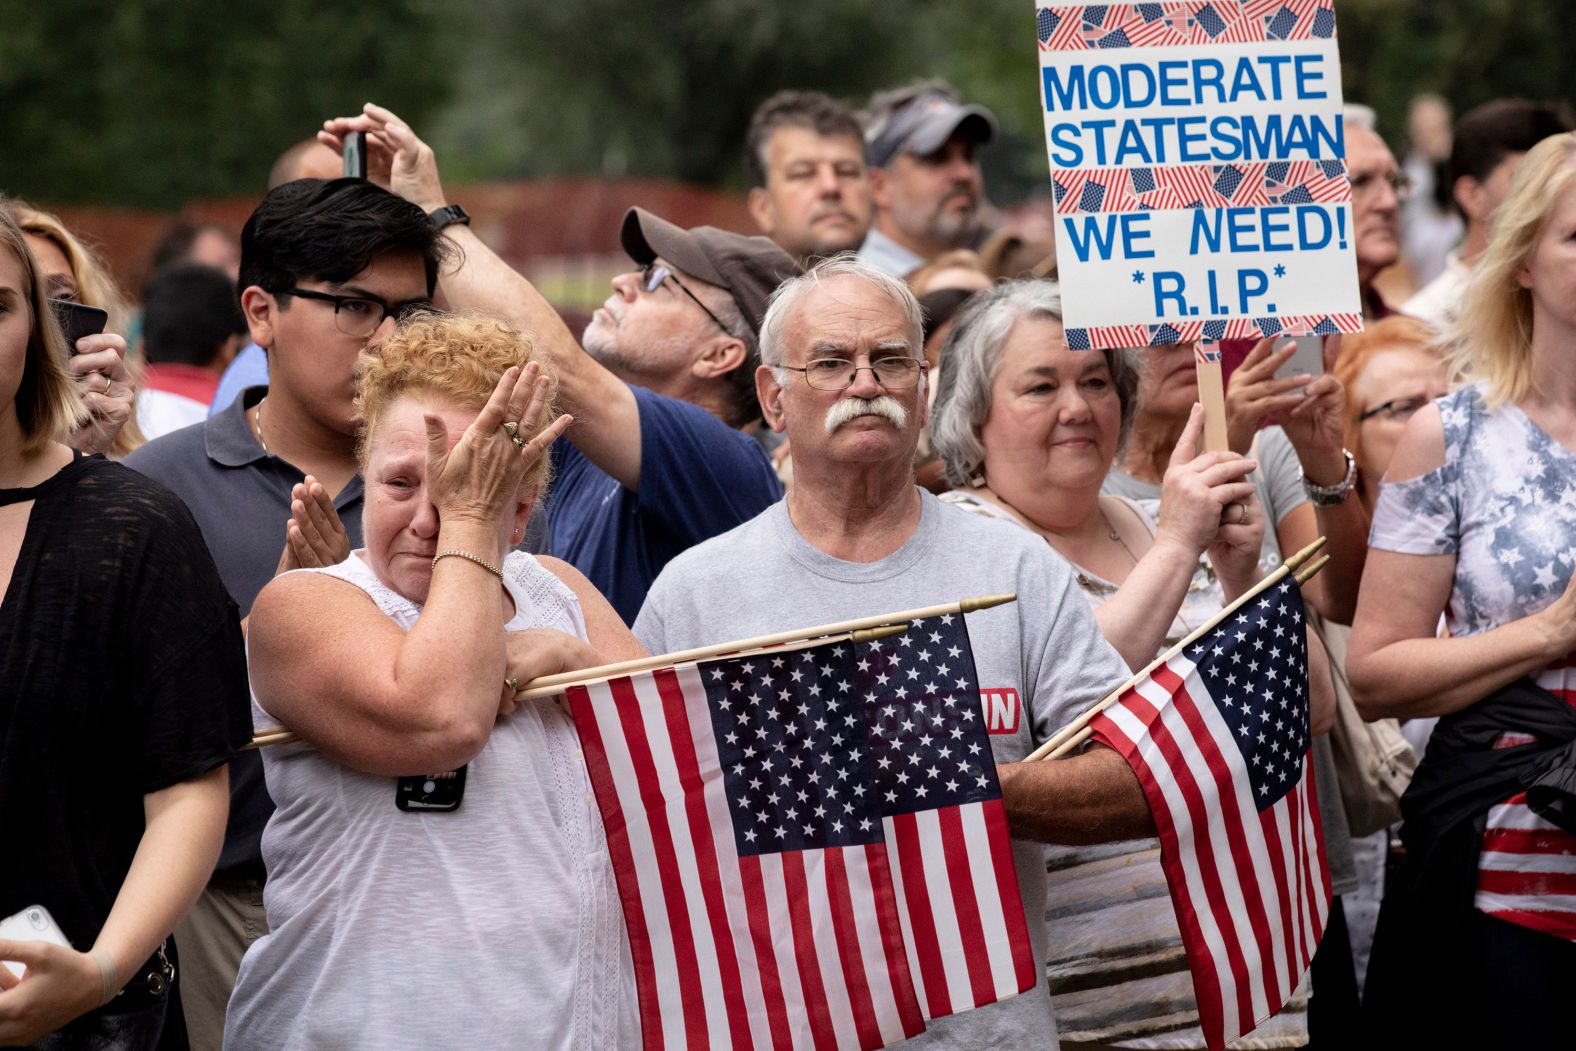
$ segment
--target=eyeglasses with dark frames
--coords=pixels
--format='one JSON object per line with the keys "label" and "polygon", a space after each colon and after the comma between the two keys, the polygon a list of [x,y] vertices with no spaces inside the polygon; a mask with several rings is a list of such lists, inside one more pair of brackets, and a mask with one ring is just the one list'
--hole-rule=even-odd
{"label": "eyeglasses with dark frames", "polygon": [[428,300],[415,300],[391,305],[375,298],[332,294],[304,288],[293,287],[274,294],[330,303],[334,306],[336,325],[344,334],[362,338],[372,335],[386,318],[393,317],[398,324],[419,313],[437,313],[436,308]]}
{"label": "eyeglasses with dark frames", "polygon": [[692,291],[687,288],[667,266],[649,262],[641,268],[642,281],[641,286],[646,293],[655,293],[665,281],[671,281],[676,287],[693,301],[720,330],[730,336],[734,334]]}
{"label": "eyeglasses with dark frames", "polygon": [[856,365],[847,358],[820,358],[809,361],[806,366],[780,366],[785,369],[803,373],[808,384],[818,390],[839,391],[852,387],[860,371],[869,370],[883,387],[890,389],[907,389],[916,385],[927,364],[919,359],[903,355],[887,355],[876,359],[867,365]]}
{"label": "eyeglasses with dark frames", "polygon": [[1402,422],[1406,421],[1417,411],[1430,401],[1427,397],[1416,396],[1404,398],[1392,399],[1361,413],[1358,418],[1360,423],[1382,414],[1391,421]]}

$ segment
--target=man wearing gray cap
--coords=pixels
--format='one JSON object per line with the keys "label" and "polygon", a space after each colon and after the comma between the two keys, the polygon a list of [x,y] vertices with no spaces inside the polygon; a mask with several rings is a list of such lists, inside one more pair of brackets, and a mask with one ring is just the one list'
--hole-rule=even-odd
{"label": "man wearing gray cap", "polygon": [[371,175],[424,209],[463,253],[460,269],[441,275],[438,297],[447,308],[491,313],[532,334],[536,357],[556,375],[558,406],[575,420],[553,449],[553,481],[548,504],[548,550],[581,570],[627,622],[638,612],[651,581],[675,555],[758,514],[781,496],[781,488],[759,444],[742,430],[761,418],[754,390],[758,332],[767,299],[780,281],[799,272],[798,264],[771,241],[702,226],[687,231],[639,208],[629,210],[621,228],[621,243],[639,269],[614,277],[612,293],[584,331],[583,348],[539,291],[470,230],[468,215],[444,195],[432,150],[393,113],[369,103],[359,116],[330,120],[320,138],[335,148],[348,131],[366,131]]}
{"label": "man wearing gray cap", "polygon": [[871,199],[876,208],[875,222],[859,252],[858,260],[900,277],[935,255],[974,244],[979,232],[984,180],[976,158],[976,147],[991,140],[997,128],[994,116],[985,107],[963,104],[958,92],[943,81],[929,80],[874,95],[865,113]]}

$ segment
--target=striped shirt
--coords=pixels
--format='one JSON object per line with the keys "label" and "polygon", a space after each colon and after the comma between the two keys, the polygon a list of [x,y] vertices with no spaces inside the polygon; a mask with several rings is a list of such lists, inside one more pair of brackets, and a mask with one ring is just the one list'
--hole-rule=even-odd
{"label": "striped shirt", "polygon": [[[1527,806],[1525,792],[1520,792],[1489,810],[1479,862],[1475,907],[1489,915],[1569,940],[1576,940],[1576,837],[1541,817]],[[1537,684],[1570,704],[1576,705],[1576,661],[1564,660],[1544,670],[1537,678]],[[1498,749],[1536,742],[1531,735],[1506,731],[1494,745]]]}
{"label": "striped shirt", "polygon": [[[1375,509],[1370,547],[1419,555],[1453,554],[1457,561],[1445,615],[1452,636],[1480,634],[1543,610],[1563,593],[1576,567],[1576,522],[1569,514],[1571,495],[1576,493],[1576,454],[1549,436],[1514,403],[1489,411],[1477,387],[1466,387],[1439,400],[1445,450],[1442,466],[1411,480],[1384,483]],[[1475,906],[1489,916],[1576,941],[1576,838],[1533,813],[1520,792],[1489,809],[1480,857]],[[1537,685],[1576,705],[1576,661],[1567,656],[1533,677]],[[1529,734],[1507,732],[1494,745],[1503,749],[1534,741]]]}

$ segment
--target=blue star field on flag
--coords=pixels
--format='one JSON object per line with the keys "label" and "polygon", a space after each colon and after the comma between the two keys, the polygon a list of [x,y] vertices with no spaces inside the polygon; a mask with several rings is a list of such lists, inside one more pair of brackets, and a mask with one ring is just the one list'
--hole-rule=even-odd
{"label": "blue star field on flag", "polygon": [[906,633],[864,644],[845,643],[703,663],[701,668],[738,848],[743,855],[882,842],[881,818],[889,815],[954,806],[999,797],[999,787],[981,709],[980,692],[961,613],[913,621]]}
{"label": "blue star field on flag", "polygon": [[1186,651],[1202,677],[1246,764],[1256,806],[1261,812],[1281,799],[1300,779],[1309,744],[1305,627],[1300,590],[1291,581],[1285,581],[1260,596]]}

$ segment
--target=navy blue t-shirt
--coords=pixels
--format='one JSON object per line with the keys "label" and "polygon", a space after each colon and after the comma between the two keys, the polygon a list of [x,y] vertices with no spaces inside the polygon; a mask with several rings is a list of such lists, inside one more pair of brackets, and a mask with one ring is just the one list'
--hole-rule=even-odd
{"label": "navy blue t-shirt", "polygon": [[782,497],[782,488],[759,444],[700,407],[631,385],[639,410],[642,450],[639,492],[626,489],[562,437],[553,447],[554,477],[549,503],[548,551],[575,566],[605,596],[626,623],[633,623],[655,578],[673,557],[754,517]]}

